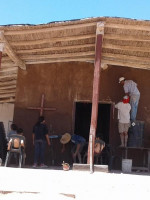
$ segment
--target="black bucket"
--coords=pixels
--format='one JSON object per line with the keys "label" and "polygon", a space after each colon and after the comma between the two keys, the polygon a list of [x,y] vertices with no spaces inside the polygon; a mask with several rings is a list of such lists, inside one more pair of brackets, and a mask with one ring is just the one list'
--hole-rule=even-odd
{"label": "black bucket", "polygon": [[146,124],[142,121],[136,121],[135,126],[131,126],[129,129],[128,134],[128,147],[141,147],[143,146],[144,134],[144,124]]}

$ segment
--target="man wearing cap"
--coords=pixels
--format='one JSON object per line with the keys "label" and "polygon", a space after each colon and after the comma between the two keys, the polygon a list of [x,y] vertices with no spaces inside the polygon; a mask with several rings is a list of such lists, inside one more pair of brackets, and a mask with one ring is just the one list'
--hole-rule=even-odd
{"label": "man wearing cap", "polygon": [[118,118],[119,122],[118,124],[118,128],[120,135],[121,143],[121,147],[125,147],[127,146],[128,134],[128,130],[130,126],[130,115],[131,105],[129,103],[129,96],[124,96],[122,102],[117,103],[114,107],[118,109]]}
{"label": "man wearing cap", "polygon": [[137,112],[139,100],[140,98],[140,93],[137,87],[137,85],[134,81],[130,80],[126,80],[124,77],[120,77],[119,79],[119,83],[123,86],[125,94],[129,96],[130,96],[131,113],[131,125],[134,126],[135,124]]}
{"label": "man wearing cap", "polygon": [[76,160],[76,157],[78,157],[79,163],[83,162],[81,160],[81,153],[85,144],[86,144],[86,142],[85,138],[84,138],[81,136],[76,134],[70,135],[69,133],[65,133],[64,136],[63,134],[60,140],[60,144],[61,143],[63,144],[63,148],[62,151],[66,150],[65,149],[65,144],[67,144],[71,139],[71,141],[74,145],[71,151],[72,153],[73,161],[75,164]]}

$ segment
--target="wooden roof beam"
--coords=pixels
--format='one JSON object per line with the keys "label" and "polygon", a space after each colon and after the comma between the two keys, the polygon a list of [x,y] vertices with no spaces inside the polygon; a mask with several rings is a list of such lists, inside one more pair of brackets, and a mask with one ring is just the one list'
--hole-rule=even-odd
{"label": "wooden roof beam", "polygon": [[64,46],[65,45],[56,47],[51,46],[53,47],[44,48],[34,49],[19,50],[15,51],[19,54],[29,54],[34,53],[45,52],[49,51],[64,50],[78,49],[81,48],[90,48],[95,47],[95,46],[94,42],[93,44],[80,44],[78,45]]}
{"label": "wooden roof beam", "polygon": [[7,67],[6,68],[18,67],[17,64],[16,64],[12,62],[2,62],[1,65],[2,69],[3,68]]}
{"label": "wooden roof beam", "polygon": [[11,93],[15,93],[16,92],[16,88],[11,88],[13,89],[9,89],[3,90],[5,89],[1,90],[0,88],[0,95],[5,94]]}
{"label": "wooden roof beam", "polygon": [[130,52],[139,52],[150,53],[150,49],[145,47],[141,47],[131,46],[117,45],[112,44],[108,43],[104,43],[103,46],[104,49],[119,50],[126,50]]}
{"label": "wooden roof beam", "polygon": [[3,86],[8,86],[15,85],[16,87],[17,81],[15,80],[9,80],[11,81],[4,82],[0,82],[0,87]]}
{"label": "wooden roof beam", "polygon": [[10,76],[11,75],[5,76],[0,76],[0,85],[1,83],[1,82],[5,82],[13,80],[17,80],[17,74],[12,75]]}
{"label": "wooden roof beam", "polygon": [[103,57],[104,57],[117,60],[123,60],[127,62],[131,62],[136,64],[137,63],[146,64],[150,64],[150,58],[146,57],[133,56],[120,54],[107,53],[103,53],[102,56]]}
{"label": "wooden roof beam", "polygon": [[142,69],[146,69],[150,70],[150,64],[143,64],[138,62],[138,63],[133,62],[129,62],[126,58],[126,60],[120,60],[113,58],[115,59],[110,59],[107,57],[103,57],[102,60],[103,64],[118,66],[127,67],[137,68]]}
{"label": "wooden roof beam", "polygon": [[27,41],[23,40],[25,41],[10,42],[11,46],[23,46],[23,45],[27,46],[36,45],[40,45],[50,43],[55,44],[53,43],[59,42],[70,41],[83,40],[93,38],[95,38],[95,34],[87,34],[83,35],[77,35],[66,37],[53,37],[48,39],[44,39],[34,40]]}
{"label": "wooden roof beam", "polygon": [[93,63],[94,61],[94,55],[93,58],[87,57],[83,58],[85,57],[78,58],[80,57],[76,58],[75,57],[69,58],[57,58],[53,59],[39,60],[30,61],[26,61],[26,64],[40,64],[51,63],[66,62],[89,62]]}
{"label": "wooden roof beam", "polygon": [[16,72],[18,71],[18,67],[13,67],[9,68],[2,68],[1,71],[2,72],[6,73],[4,72],[8,73],[6,72],[10,73],[9,72],[11,73]]}
{"label": "wooden roof beam", "polygon": [[0,98],[6,98],[15,97],[15,92],[13,93],[1,94],[0,93]]}
{"label": "wooden roof beam", "polygon": [[80,29],[89,27],[94,26],[96,30],[96,26],[97,22],[82,23],[82,20],[80,24],[65,25],[61,25],[56,27],[52,26],[54,27],[43,28],[39,28],[22,30],[17,30],[5,31],[5,35],[22,35],[26,34],[24,35],[31,34],[36,34],[54,31],[58,31],[76,29]]}
{"label": "wooden roof beam", "polygon": [[0,31],[0,40],[4,43],[5,47],[4,45],[5,51],[11,60],[18,66],[22,69],[25,70],[26,69],[26,65],[25,64],[15,53],[6,39],[4,35],[4,32],[2,31]]}
{"label": "wooden roof beam", "polygon": [[16,89],[16,85],[3,86],[2,87],[0,83],[0,91],[5,90],[7,90],[8,93],[8,89]]}
{"label": "wooden roof beam", "polygon": [[113,40],[129,41],[142,42],[150,42],[150,36],[148,35],[142,36],[136,35],[136,38],[135,35],[131,35],[130,33],[130,35],[118,34],[117,33],[113,34],[107,34],[107,32],[104,36],[104,40],[108,39]]}
{"label": "wooden roof beam", "polygon": [[15,98],[11,97],[8,99],[6,99],[0,100],[0,103],[14,103],[15,102]]}
{"label": "wooden roof beam", "polygon": [[[55,27],[42,28],[34,29],[21,30],[17,30],[5,31],[5,35],[21,35],[34,34],[48,32],[55,31],[68,30],[75,29],[79,29],[94,26],[96,30],[96,28],[97,22],[88,22],[90,23],[85,23],[70,25],[62,25]],[[120,24],[115,24],[107,22],[106,24],[105,22],[105,28],[109,28],[122,29],[130,30],[145,31],[150,31],[150,27],[145,25],[136,25]]]}
{"label": "wooden roof beam", "polygon": [[105,28],[109,28],[122,29],[127,30],[142,31],[150,31],[150,26],[149,25],[145,26],[147,25],[132,25],[124,24],[120,24],[106,23],[105,26]]}
{"label": "wooden roof beam", "polygon": [[88,51],[86,52],[82,52],[72,53],[58,54],[42,55],[29,55],[21,56],[21,58],[27,61],[30,60],[39,60],[53,58],[57,59],[58,58],[63,58],[74,57],[89,56],[95,56],[95,51]]}

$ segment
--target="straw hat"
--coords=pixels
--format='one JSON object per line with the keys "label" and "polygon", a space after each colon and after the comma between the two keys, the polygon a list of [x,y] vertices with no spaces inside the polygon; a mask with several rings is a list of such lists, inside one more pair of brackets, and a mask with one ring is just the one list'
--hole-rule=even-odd
{"label": "straw hat", "polygon": [[71,135],[69,133],[65,133],[64,136],[63,134],[60,140],[60,143],[65,144],[69,142],[71,138]]}

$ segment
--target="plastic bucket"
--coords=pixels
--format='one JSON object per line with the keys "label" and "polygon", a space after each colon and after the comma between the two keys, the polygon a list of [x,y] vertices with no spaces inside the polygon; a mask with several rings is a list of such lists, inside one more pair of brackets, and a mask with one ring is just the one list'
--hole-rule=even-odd
{"label": "plastic bucket", "polygon": [[132,159],[122,159],[122,172],[127,173],[131,173],[132,169]]}

